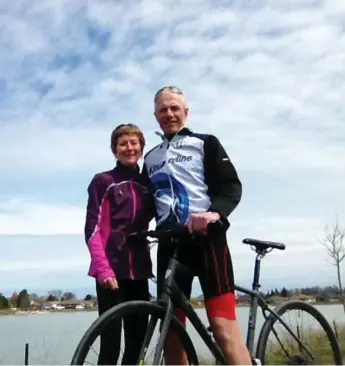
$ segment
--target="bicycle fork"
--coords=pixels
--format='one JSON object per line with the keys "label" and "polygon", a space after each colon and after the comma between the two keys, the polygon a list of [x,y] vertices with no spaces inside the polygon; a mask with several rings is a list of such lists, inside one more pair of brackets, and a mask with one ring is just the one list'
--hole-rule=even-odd
{"label": "bicycle fork", "polygon": [[[164,346],[165,341],[168,333],[172,317],[173,317],[173,306],[169,297],[166,303],[166,313],[162,322],[160,326],[160,334],[156,350],[155,351],[154,359],[152,364],[159,364],[160,359],[159,359],[162,353]],[[158,319],[159,318],[151,317],[147,329],[146,333],[144,338],[143,345],[140,352],[138,365],[144,365],[144,359],[146,354],[148,350],[149,344],[152,338]]]}
{"label": "bicycle fork", "polygon": [[151,317],[151,318],[148,325],[146,333],[144,338],[143,345],[140,352],[139,356],[139,360],[138,364],[140,365],[144,365],[144,360],[146,353],[148,349],[149,344],[154,332],[155,326],[156,328],[157,318]]}
{"label": "bicycle fork", "polygon": [[[171,260],[165,275],[164,290],[160,298],[157,302],[160,304],[163,304],[166,311],[163,321],[160,326],[160,334],[157,347],[155,351],[154,357],[153,364],[159,364],[159,359],[162,353],[167,335],[169,330],[171,321],[174,314],[174,310],[173,303],[171,299],[172,291],[173,280],[173,276],[176,270],[178,263],[176,260],[176,252]],[[139,364],[143,365],[146,352],[147,352],[149,343],[153,335],[158,319],[156,318],[151,318],[149,322],[147,330],[145,336],[142,348],[140,352]]]}

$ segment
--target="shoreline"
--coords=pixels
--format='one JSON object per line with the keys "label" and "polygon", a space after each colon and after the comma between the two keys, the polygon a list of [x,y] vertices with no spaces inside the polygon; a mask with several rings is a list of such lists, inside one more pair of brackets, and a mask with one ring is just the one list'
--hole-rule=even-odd
{"label": "shoreline", "polygon": [[[20,310],[14,311],[10,309],[0,309],[0,316],[9,316],[14,315],[18,316],[23,315],[43,315],[50,314],[73,313],[81,313],[98,311],[98,307],[94,307],[86,309],[74,309],[52,310]],[[310,305],[317,306],[343,305],[342,302],[315,302]],[[236,307],[239,308],[248,308],[251,306],[248,304],[237,304]],[[196,309],[201,309],[205,308],[204,304],[200,305],[194,305],[193,308]],[[273,307],[280,305],[278,304],[272,304]]]}
{"label": "shoreline", "polygon": [[10,309],[4,309],[0,310],[0,316],[17,315],[15,316],[26,315],[41,315],[50,314],[71,313],[78,313],[83,312],[81,313],[97,311],[99,309],[97,308],[91,308],[89,309],[73,309],[53,310],[20,310],[14,311]]}

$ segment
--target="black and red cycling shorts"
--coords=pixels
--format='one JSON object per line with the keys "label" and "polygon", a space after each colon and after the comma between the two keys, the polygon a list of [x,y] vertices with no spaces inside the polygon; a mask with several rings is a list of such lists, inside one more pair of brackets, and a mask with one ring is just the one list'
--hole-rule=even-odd
{"label": "black and red cycling shorts", "polygon": [[[212,240],[206,237],[196,239],[198,243],[191,241],[186,243],[182,242],[179,248],[178,256],[177,260],[182,264],[188,267],[192,273],[176,271],[175,280],[178,286],[183,292],[188,299],[190,299],[194,276],[198,276],[204,297],[205,305],[208,317],[213,318],[218,317],[232,320],[236,320],[236,301],[234,291],[234,278],[232,262],[226,238],[225,233]],[[157,261],[157,296],[161,292],[164,281],[165,273],[167,269],[169,261],[173,254],[174,248],[172,243],[163,242],[158,246]],[[177,309],[176,314],[183,323],[185,320],[185,315]]]}

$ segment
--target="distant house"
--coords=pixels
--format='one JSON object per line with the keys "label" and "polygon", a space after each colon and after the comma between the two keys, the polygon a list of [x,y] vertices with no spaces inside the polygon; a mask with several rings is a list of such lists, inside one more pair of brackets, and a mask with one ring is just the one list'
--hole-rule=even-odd
{"label": "distant house", "polygon": [[80,309],[81,304],[82,305],[84,309],[84,302],[83,300],[73,299],[69,299],[71,300],[67,300],[59,301],[59,305],[62,306],[64,306],[65,309],[76,309],[78,305],[78,309]]}
{"label": "distant house", "polygon": [[322,302],[338,302],[340,299],[341,298],[340,293],[335,293],[326,291],[322,291],[316,295],[316,300]]}
{"label": "distant house", "polygon": [[301,294],[296,294],[291,297],[291,299],[296,300],[304,301],[310,303],[314,303],[316,301],[314,297],[312,296],[307,295],[300,293]]}
{"label": "distant house", "polygon": [[36,310],[40,308],[41,306],[41,305],[38,301],[30,300],[29,307],[29,309],[34,310]]}
{"label": "distant house", "polygon": [[273,295],[273,296],[268,297],[266,300],[268,304],[274,305],[278,305],[289,299],[287,298],[285,298],[281,296],[277,295]]}
{"label": "distant house", "polygon": [[58,304],[65,307],[63,308],[70,309],[82,310],[86,308],[91,308],[95,306],[95,302],[91,300],[87,301],[85,300],[72,299],[68,300],[59,301]]}
{"label": "distant house", "polygon": [[40,305],[40,310],[53,310],[56,306],[57,305],[56,302],[50,301],[43,301]]}
{"label": "distant house", "polygon": [[91,308],[96,306],[97,305],[97,301],[95,300],[91,300],[89,301],[84,301],[85,307],[86,308]]}
{"label": "distant house", "polygon": [[236,299],[236,303],[242,305],[249,305],[251,301],[251,297],[248,295],[239,295]]}

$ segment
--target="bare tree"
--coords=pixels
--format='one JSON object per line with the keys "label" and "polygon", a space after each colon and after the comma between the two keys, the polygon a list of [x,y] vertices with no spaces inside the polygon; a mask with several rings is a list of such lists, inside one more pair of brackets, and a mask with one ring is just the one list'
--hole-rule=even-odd
{"label": "bare tree", "polygon": [[338,284],[340,292],[341,298],[345,313],[344,293],[342,284],[341,271],[341,263],[345,258],[345,230],[341,228],[337,218],[332,227],[326,226],[324,230],[324,238],[320,241],[325,247],[327,251],[327,254],[330,260],[331,264],[335,266],[337,271]]}
{"label": "bare tree", "polygon": [[65,292],[63,295],[63,299],[66,300],[76,299],[76,295],[74,293],[70,292]]}
{"label": "bare tree", "polygon": [[17,292],[14,292],[11,297],[10,300],[11,306],[13,307],[17,307],[18,297],[19,296]]}
{"label": "bare tree", "polygon": [[58,289],[54,289],[48,292],[48,296],[50,295],[57,299],[58,300],[60,300],[62,296],[63,293],[62,290]]}

